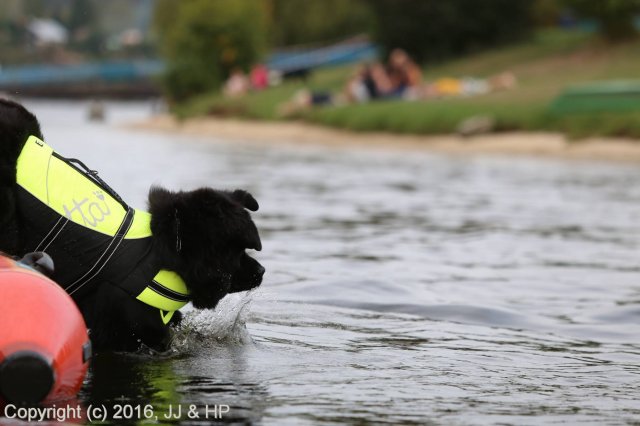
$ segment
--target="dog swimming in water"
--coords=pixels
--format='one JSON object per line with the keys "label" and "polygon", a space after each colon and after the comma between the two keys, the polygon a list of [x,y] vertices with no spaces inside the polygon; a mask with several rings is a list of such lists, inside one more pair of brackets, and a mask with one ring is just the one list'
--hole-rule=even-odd
{"label": "dog swimming in water", "polygon": [[209,188],[175,192],[158,187],[151,188],[148,197],[148,212],[132,208],[93,171],[88,169],[81,161],[64,157],[52,149],[45,141],[37,118],[19,103],[0,98],[0,251],[15,256],[22,256],[29,252],[45,251],[54,261],[53,279],[71,295],[85,318],[95,350],[137,351],[142,344],[159,351],[166,350],[170,342],[170,327],[179,324],[181,317],[179,309],[190,301],[195,308],[214,309],[219,301],[229,293],[246,291],[261,285],[265,268],[246,253],[246,249],[261,250],[261,239],[248,211],[258,211],[258,203],[251,194],[243,190],[226,191]]}

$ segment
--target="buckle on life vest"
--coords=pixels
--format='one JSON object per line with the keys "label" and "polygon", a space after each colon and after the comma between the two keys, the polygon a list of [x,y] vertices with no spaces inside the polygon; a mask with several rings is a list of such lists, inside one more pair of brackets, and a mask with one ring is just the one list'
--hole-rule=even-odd
{"label": "buckle on life vest", "polygon": [[161,309],[158,311],[160,312],[160,316],[162,321],[165,325],[169,323],[175,312],[176,311],[164,311]]}

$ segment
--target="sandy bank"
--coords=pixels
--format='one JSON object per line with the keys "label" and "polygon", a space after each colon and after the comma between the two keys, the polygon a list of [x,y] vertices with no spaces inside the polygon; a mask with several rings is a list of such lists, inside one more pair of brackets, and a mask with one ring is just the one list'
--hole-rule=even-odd
{"label": "sandy bank", "polygon": [[179,122],[167,115],[160,115],[141,122],[131,124],[127,127],[134,129],[181,133],[221,139],[246,141],[263,143],[324,145],[337,147],[350,146],[363,146],[386,149],[427,150],[455,154],[495,154],[541,156],[572,159],[640,162],[640,141],[623,139],[597,138],[574,142],[567,141],[562,135],[553,133],[522,133],[518,132],[484,135],[467,138],[451,135],[435,136],[401,135],[382,133],[357,133],[297,122],[264,122],[217,118],[200,118]]}

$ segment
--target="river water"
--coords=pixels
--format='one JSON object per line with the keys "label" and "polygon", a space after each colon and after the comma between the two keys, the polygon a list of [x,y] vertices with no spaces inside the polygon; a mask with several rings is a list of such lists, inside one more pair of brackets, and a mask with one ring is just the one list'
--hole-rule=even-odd
{"label": "river water", "polygon": [[[256,292],[228,296],[215,312],[186,308],[186,318],[169,354],[97,355],[79,400],[84,405],[150,404],[162,423],[207,423],[222,408],[222,423],[281,425],[349,424],[638,424],[640,417],[640,169],[631,165],[494,157],[456,157],[418,152],[260,145],[128,130],[120,124],[147,118],[152,110],[148,104],[107,104],[108,122],[94,125],[86,120],[86,103],[37,102],[29,104],[41,120],[46,139],[63,155],[83,159],[133,206],[144,207],[149,185],[160,184],[172,189],[191,189],[201,186],[249,189],[260,202],[261,210],[253,215],[262,235],[264,251],[254,254],[267,269],[263,285]],[[179,420],[162,420],[170,408],[174,414],[179,405],[184,409]],[[186,415],[192,405],[198,417]]]}

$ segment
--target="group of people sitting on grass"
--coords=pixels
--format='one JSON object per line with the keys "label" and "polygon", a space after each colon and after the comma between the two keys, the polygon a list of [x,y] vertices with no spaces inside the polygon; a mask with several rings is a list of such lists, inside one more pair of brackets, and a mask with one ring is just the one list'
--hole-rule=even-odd
{"label": "group of people sitting on grass", "polygon": [[403,49],[393,49],[386,64],[378,62],[361,66],[345,85],[341,93],[319,92],[314,92],[307,90],[302,90],[295,94],[291,100],[280,107],[280,115],[289,115],[312,106],[327,105],[342,105],[350,103],[362,103],[375,100],[390,99],[420,100],[446,97],[479,95],[499,90],[509,89],[516,85],[516,77],[510,72],[504,72],[485,79],[467,77],[463,78],[442,78],[429,82],[423,82],[422,70],[410,56]]}
{"label": "group of people sitting on grass", "polygon": [[378,62],[361,67],[354,76],[347,84],[345,93],[350,101],[361,102],[378,99],[402,98],[422,85],[422,70],[403,49],[394,49],[389,56],[389,60],[386,65]]}

